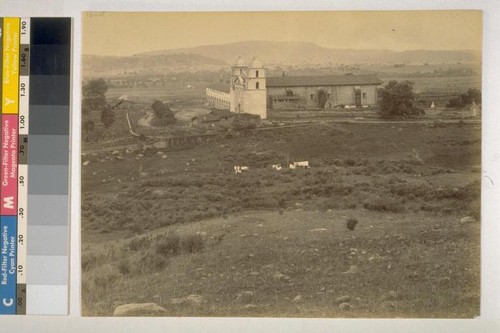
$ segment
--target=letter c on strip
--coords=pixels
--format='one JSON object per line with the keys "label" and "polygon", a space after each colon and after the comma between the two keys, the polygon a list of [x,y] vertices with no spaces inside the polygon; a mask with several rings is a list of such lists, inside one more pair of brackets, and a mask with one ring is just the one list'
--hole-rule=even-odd
{"label": "letter c on strip", "polygon": [[5,297],[2,301],[3,305],[7,307],[9,307],[13,305],[14,301],[12,298],[6,299]]}

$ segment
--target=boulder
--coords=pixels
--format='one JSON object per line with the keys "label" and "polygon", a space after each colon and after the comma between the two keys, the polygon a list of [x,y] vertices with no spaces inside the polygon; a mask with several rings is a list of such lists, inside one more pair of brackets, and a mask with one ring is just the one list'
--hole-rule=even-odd
{"label": "boulder", "polygon": [[351,301],[351,297],[348,295],[343,295],[345,296],[341,296],[335,299],[335,302],[338,303],[346,303]]}
{"label": "boulder", "polygon": [[385,301],[381,303],[380,306],[383,310],[392,310],[396,309],[396,303],[393,301]]}
{"label": "boulder", "polygon": [[199,304],[204,303],[206,302],[203,296],[197,294],[194,294],[187,296],[186,299],[188,302],[195,304]]}
{"label": "boulder", "polygon": [[131,304],[126,304],[116,307],[114,311],[113,316],[123,317],[126,316],[162,316],[166,315],[166,309],[154,303],[129,303]]}
{"label": "boulder", "polygon": [[244,291],[242,292],[237,294],[235,300],[236,303],[243,303],[247,304],[251,302],[254,296],[254,293],[251,291]]}
{"label": "boulder", "polygon": [[360,270],[358,266],[354,265],[350,266],[349,270],[347,270],[347,271],[343,273],[345,274],[355,274],[360,272]]}
{"label": "boulder", "polygon": [[324,228],[314,228],[316,229],[311,229],[310,232],[321,232],[328,231],[328,229]]}
{"label": "boulder", "polygon": [[339,309],[345,311],[351,310],[352,308],[351,304],[350,304],[346,302],[339,304]]}
{"label": "boulder", "polygon": [[399,296],[398,295],[395,291],[392,290],[382,295],[381,298],[382,301],[394,300],[398,299]]}
{"label": "boulder", "polygon": [[289,280],[289,276],[286,275],[279,272],[275,274],[274,273],[273,278],[276,280],[285,281]]}
{"label": "boulder", "polygon": [[475,219],[474,218],[470,216],[467,216],[460,219],[460,221],[461,224],[466,224],[475,222]]}
{"label": "boulder", "polygon": [[187,303],[195,305],[201,304],[206,302],[203,296],[197,294],[193,294],[182,298],[174,298],[170,300],[171,304],[183,304]]}
{"label": "boulder", "polygon": [[167,148],[168,145],[166,141],[160,141],[153,144],[153,146],[154,148],[161,149]]}

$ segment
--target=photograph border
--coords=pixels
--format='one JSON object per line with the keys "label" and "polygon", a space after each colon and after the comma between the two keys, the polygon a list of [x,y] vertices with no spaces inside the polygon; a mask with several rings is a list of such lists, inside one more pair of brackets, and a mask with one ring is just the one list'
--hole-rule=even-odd
{"label": "photograph border", "polygon": [[[30,4],[8,0],[0,4],[0,10],[3,16],[69,16],[74,18],[73,72],[72,85],[73,92],[72,107],[73,112],[71,166],[72,181],[71,190],[71,244],[70,317],[9,317],[2,321],[3,328],[18,331],[38,327],[40,332],[70,331],[75,332],[87,332],[98,327],[104,331],[136,332],[140,330],[151,332],[177,331],[190,332],[214,332],[227,331],[252,332],[256,331],[273,332],[323,332],[341,328],[343,332],[368,332],[373,330],[395,332],[471,332],[500,330],[500,247],[498,243],[500,236],[500,214],[496,209],[500,191],[495,187],[500,175],[500,136],[498,132],[500,115],[493,111],[500,96],[500,86],[496,79],[500,76],[500,47],[496,36],[500,35],[500,8],[495,0],[474,1],[458,0],[433,1],[427,0],[402,2],[395,0],[353,2],[345,0],[334,2],[321,0],[271,3],[263,0],[248,1],[204,1],[200,2],[175,0],[168,3],[160,0],[140,1],[135,0],[121,1],[116,0],[100,1],[30,1]],[[109,11],[208,11],[231,10],[366,10],[427,10],[472,9],[483,10],[483,94],[484,98],[482,162],[483,176],[482,180],[481,283],[481,318],[466,320],[385,319],[381,320],[349,319],[285,319],[263,318],[256,319],[224,318],[80,318],[80,228],[79,224],[80,206],[80,143],[75,138],[80,138],[80,103],[79,92],[81,88],[81,12],[86,10]]]}

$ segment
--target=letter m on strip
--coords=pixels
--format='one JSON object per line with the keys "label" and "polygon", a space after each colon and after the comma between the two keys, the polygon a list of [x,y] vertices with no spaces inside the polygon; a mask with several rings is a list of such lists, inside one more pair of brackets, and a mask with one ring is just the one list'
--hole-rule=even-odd
{"label": "letter m on strip", "polygon": [[14,209],[14,197],[12,196],[8,196],[10,197],[5,197],[3,201],[3,208],[8,209]]}

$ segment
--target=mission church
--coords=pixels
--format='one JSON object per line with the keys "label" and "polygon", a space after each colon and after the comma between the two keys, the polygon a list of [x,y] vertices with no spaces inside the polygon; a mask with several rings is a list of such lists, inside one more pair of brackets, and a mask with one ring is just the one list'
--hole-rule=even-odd
{"label": "mission church", "polygon": [[334,76],[292,76],[266,77],[265,69],[261,61],[254,57],[250,63],[246,63],[242,58],[238,57],[235,64],[231,68],[231,82],[218,83],[206,89],[206,106],[212,108],[226,110],[237,113],[246,113],[258,115],[263,119],[267,118],[268,110],[300,110],[350,108],[365,108],[374,106],[378,103],[377,87],[383,83],[376,75],[354,75],[350,74]]}

